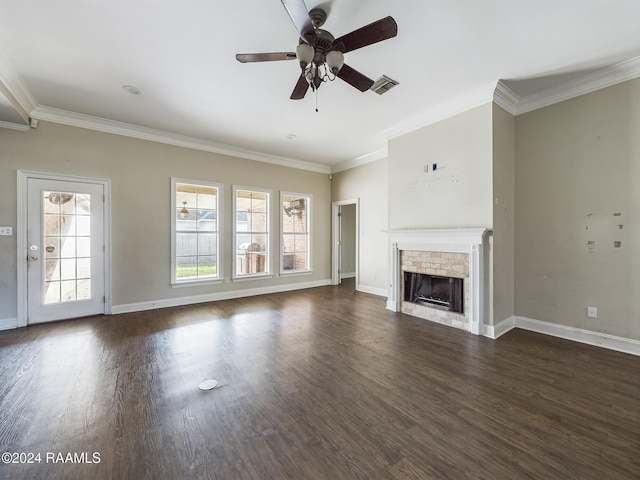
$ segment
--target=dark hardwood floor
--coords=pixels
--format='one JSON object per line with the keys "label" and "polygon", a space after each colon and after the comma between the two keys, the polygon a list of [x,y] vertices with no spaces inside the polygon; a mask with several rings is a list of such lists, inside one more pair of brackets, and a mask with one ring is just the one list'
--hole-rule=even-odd
{"label": "dark hardwood floor", "polygon": [[[295,292],[115,316],[89,318],[0,332],[0,452],[40,454],[40,462],[0,464],[0,478],[157,479],[376,479],[640,479],[640,358],[519,330],[512,331],[495,341],[384,309],[384,299],[355,291],[349,283],[341,287],[325,287]],[[209,377],[220,381],[220,388],[202,392],[197,385]]]}

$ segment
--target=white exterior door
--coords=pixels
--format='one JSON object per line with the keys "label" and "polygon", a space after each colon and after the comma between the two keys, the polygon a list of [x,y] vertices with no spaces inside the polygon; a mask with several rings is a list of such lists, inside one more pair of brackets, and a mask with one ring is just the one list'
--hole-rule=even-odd
{"label": "white exterior door", "polygon": [[27,258],[27,322],[31,324],[90,315],[105,313],[105,296],[104,185],[96,183],[28,178],[27,183],[27,226],[25,251]]}

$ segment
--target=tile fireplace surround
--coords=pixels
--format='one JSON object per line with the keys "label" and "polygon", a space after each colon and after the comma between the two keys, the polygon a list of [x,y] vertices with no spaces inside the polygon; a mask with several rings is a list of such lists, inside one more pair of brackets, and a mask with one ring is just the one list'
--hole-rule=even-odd
{"label": "tile fireplace surround", "polygon": [[[390,310],[405,313],[470,331],[475,334],[482,334],[484,329],[484,300],[485,278],[484,259],[487,247],[487,236],[492,231],[485,228],[460,228],[451,229],[396,230],[388,232],[391,250],[390,255],[391,268],[389,293],[386,307]],[[464,278],[464,314],[448,312],[438,309],[403,301],[403,271]]]}

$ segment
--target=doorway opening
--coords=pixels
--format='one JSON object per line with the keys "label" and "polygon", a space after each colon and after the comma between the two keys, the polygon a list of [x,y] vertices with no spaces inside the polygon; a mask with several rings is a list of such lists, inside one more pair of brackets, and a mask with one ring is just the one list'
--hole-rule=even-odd
{"label": "doorway opening", "polygon": [[359,220],[359,199],[343,200],[332,203],[332,234],[333,238],[332,259],[332,285],[343,285],[357,290],[359,273],[359,244],[358,240]]}

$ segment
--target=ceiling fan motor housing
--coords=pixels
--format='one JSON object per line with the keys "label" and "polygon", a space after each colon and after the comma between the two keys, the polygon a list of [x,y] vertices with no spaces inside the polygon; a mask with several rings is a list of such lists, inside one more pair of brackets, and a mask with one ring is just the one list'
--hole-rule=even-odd
{"label": "ceiling fan motor housing", "polygon": [[314,58],[314,62],[318,65],[322,64],[325,60],[325,55],[331,48],[335,39],[333,35],[327,31],[320,29],[316,29],[316,38],[313,46],[315,51]]}
{"label": "ceiling fan motor housing", "polygon": [[323,9],[319,8],[314,8],[309,11],[309,16],[312,22],[313,27],[317,30],[319,28],[324,24],[327,18],[327,13]]}

